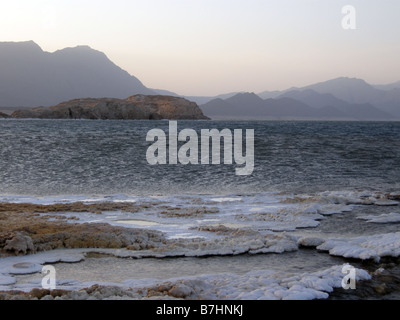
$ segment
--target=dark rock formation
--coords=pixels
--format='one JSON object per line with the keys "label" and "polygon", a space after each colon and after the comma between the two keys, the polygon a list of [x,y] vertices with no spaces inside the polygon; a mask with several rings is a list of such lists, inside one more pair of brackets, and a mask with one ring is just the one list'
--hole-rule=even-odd
{"label": "dark rock formation", "polygon": [[0,112],[0,118],[8,118],[9,116],[7,114]]}
{"label": "dark rock formation", "polygon": [[40,107],[29,109],[15,111],[10,117],[15,118],[61,119],[91,119],[114,120],[156,120],[167,119],[171,120],[186,119],[195,120],[208,118],[204,116],[197,104],[181,98],[166,96],[157,96],[135,95],[125,100],[110,98],[92,99],[94,98],[77,99],[61,103],[55,106],[47,107]]}
{"label": "dark rock formation", "polygon": [[128,98],[127,101],[132,102],[134,105],[150,109],[153,113],[158,114],[164,119],[175,120],[181,120],[185,119],[192,120],[208,120],[209,118],[205,116],[202,111],[196,103],[179,97],[166,96],[156,95],[158,96],[135,95]]}

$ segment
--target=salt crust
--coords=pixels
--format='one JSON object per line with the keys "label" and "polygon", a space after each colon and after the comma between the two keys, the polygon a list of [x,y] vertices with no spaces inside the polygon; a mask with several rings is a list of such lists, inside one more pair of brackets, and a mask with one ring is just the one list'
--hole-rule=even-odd
{"label": "salt crust", "polygon": [[356,219],[365,220],[369,223],[396,223],[400,222],[400,213],[399,213],[391,212],[393,213],[378,215],[379,216],[370,215],[358,217]]}
{"label": "salt crust", "polygon": [[[57,250],[29,256],[0,259],[0,291],[15,288],[28,291],[39,284],[32,283],[24,286],[16,286],[13,275],[39,272],[44,264],[60,262],[77,262],[83,260],[86,252],[98,252],[109,253],[119,257],[160,257],[218,255],[228,254],[281,252],[297,250],[298,245],[310,246],[322,251],[327,251],[332,255],[364,260],[371,259],[378,261],[384,256],[400,257],[400,232],[351,238],[326,239],[315,237],[304,237],[299,239],[283,233],[278,236],[254,234],[250,232],[247,236],[191,241],[176,241],[162,248],[142,251],[91,249]],[[174,297],[183,298],[221,299],[325,299],[334,287],[340,287],[343,277],[341,265],[310,274],[292,275],[263,270],[242,275],[226,274],[197,276],[192,278],[173,279],[166,283],[176,289],[167,291]],[[304,227],[316,227],[320,219],[333,214],[351,211],[353,205],[372,205],[389,206],[398,205],[399,202],[386,199],[379,193],[361,192],[323,192],[314,197],[317,202],[310,201],[294,214],[289,214],[280,221],[269,220],[271,224],[266,226],[268,230],[293,230]],[[160,299],[166,295],[164,291],[157,290],[158,280],[150,279],[124,281],[123,286],[151,288],[155,298]],[[389,223],[398,222],[400,214],[392,213],[386,215],[358,217],[372,223]],[[59,284],[65,289],[76,290],[92,284],[69,281]],[[259,222],[264,213],[250,210],[247,217]],[[357,270],[358,281],[370,279],[368,273],[362,270]],[[130,292],[126,297],[147,298]],[[267,212],[270,218],[279,213],[278,211]]]}
{"label": "salt crust", "polygon": [[[334,266],[328,269],[312,273],[294,274],[282,273],[269,270],[254,271],[240,276],[232,274],[228,274],[209,276],[209,275],[175,281],[173,284],[179,283],[192,289],[192,293],[189,298],[218,300],[222,299],[235,300],[302,300],[325,299],[329,297],[329,293],[342,286],[342,280],[344,276],[342,272],[343,266]],[[371,276],[364,270],[356,269],[356,278],[358,281],[371,279]]]}
{"label": "salt crust", "polygon": [[[151,279],[129,280],[119,284],[113,283],[104,283],[96,285],[90,289],[82,289],[91,287],[94,283],[67,283],[59,289],[72,291],[56,298],[61,300],[104,300],[155,299],[159,300],[168,299],[230,300],[303,300],[326,299],[333,290],[342,286],[342,280],[345,275],[342,271],[344,265],[338,265],[327,269],[312,273],[295,274],[266,270],[253,271],[243,275],[238,275],[229,273],[212,275],[203,275],[192,277],[176,278],[163,281]],[[365,270],[356,269],[356,281],[370,280],[371,276]],[[43,299],[53,299],[50,295]],[[25,287],[27,293],[30,287]]]}
{"label": "salt crust", "polygon": [[396,257],[400,257],[400,232],[381,234],[377,235],[363,236],[353,238],[329,239],[317,247],[318,250],[327,251],[332,255],[337,256],[342,256],[346,258],[354,258],[364,260],[372,259],[376,261],[380,261],[380,258],[385,256]]}

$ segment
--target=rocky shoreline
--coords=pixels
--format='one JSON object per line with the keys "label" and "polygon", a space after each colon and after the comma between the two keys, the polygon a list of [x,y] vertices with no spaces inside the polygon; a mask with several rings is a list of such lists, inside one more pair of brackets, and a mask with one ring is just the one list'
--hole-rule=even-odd
{"label": "rocky shoreline", "polygon": [[[120,211],[134,215],[160,205],[160,216],[185,217],[180,207],[170,207],[164,203],[145,202],[110,202],[88,203],[79,202],[48,204],[20,203],[0,203],[0,258],[12,259],[9,263],[15,268],[26,260],[15,260],[34,253],[38,253],[47,255],[60,249],[63,256],[68,249],[77,249],[82,255],[83,259],[90,259],[92,254],[109,255],[117,259],[163,258],[196,257],[205,257],[215,254],[228,256],[246,254],[280,253],[293,251],[312,252],[319,255],[338,255],[337,248],[330,249],[329,254],[320,243],[331,244],[329,239],[314,241],[311,237],[294,238],[282,233],[260,234],[254,230],[236,229],[221,225],[208,226],[200,229],[222,237],[217,240],[196,240],[168,239],[163,232],[147,229],[126,228],[105,223],[88,223],[80,221],[80,214],[103,215],[107,212]],[[67,286],[55,290],[27,287],[31,290],[6,289],[0,292],[0,300],[89,300],[118,299],[127,300],[160,299],[217,299],[229,293],[232,299],[241,299],[241,294],[250,299],[257,296],[259,290],[267,290],[265,297],[288,299],[311,297],[308,299],[395,299],[399,298],[400,274],[400,258],[394,253],[383,253],[379,260],[373,254],[365,258],[356,258],[351,255],[341,254],[343,263],[355,266],[360,277],[357,282],[357,290],[351,291],[341,289],[340,281],[344,275],[340,265],[310,273],[295,274],[263,270],[243,274],[212,275],[164,280],[147,284],[136,282],[119,286],[112,283],[106,284],[84,284],[78,288],[72,289]],[[200,206],[187,211],[196,216],[215,215],[218,210],[204,207]],[[357,250],[365,249],[359,241],[369,240],[358,237],[350,240],[342,239],[342,245]],[[393,206],[395,200],[399,200],[397,192],[375,201],[380,206]],[[391,233],[391,238],[394,245],[398,234]],[[253,288],[240,293],[242,286]],[[271,284],[265,287],[260,282],[266,281]],[[66,254],[64,261],[73,262]],[[379,240],[374,246],[385,243]],[[51,262],[58,260],[48,257]],[[5,272],[4,282],[8,279]],[[6,264],[3,270],[9,270]],[[302,203],[305,199],[296,200]]]}
{"label": "rocky shoreline", "polygon": [[[209,279],[201,278],[197,279],[191,278],[160,281],[148,285],[136,286],[125,286],[96,284],[77,290],[58,289],[52,290],[40,288],[35,288],[28,292],[18,290],[0,291],[0,300],[197,300],[210,299],[209,287],[223,285],[228,279],[215,279],[211,275]],[[322,290],[319,299],[328,300],[374,300],[378,299],[393,300],[398,300],[399,296],[398,288],[400,284],[400,275],[399,259],[387,258],[378,265],[371,261],[365,261],[361,263],[353,261],[356,265],[364,269],[357,269],[359,274],[364,272],[364,277],[357,282],[357,290],[343,290],[337,282],[341,278],[340,268],[335,267],[313,274],[292,276],[293,285],[297,280],[304,285],[304,281],[312,281],[311,278],[316,277],[322,282],[321,287],[328,286]],[[278,282],[284,289],[288,280],[281,278],[277,275],[265,276],[270,279],[272,288]],[[238,281],[243,280],[238,276]],[[295,295],[292,299],[296,300]],[[325,289],[328,293],[324,293]]]}
{"label": "rocky shoreline", "polygon": [[[160,245],[164,239],[162,233],[155,231],[146,231],[139,229],[117,227],[106,224],[70,223],[72,219],[57,215],[57,213],[74,212],[84,212],[99,213],[106,211],[118,210],[135,212],[140,209],[133,204],[119,203],[106,203],[88,204],[78,203],[45,205],[0,203],[0,257],[29,254],[57,249],[86,248],[124,248],[131,250],[151,249]],[[52,212],[52,215],[44,217],[39,214]]]}

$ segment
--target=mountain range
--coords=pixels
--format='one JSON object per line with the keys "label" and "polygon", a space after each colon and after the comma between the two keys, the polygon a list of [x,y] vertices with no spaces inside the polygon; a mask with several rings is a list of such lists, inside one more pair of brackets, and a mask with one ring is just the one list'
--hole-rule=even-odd
{"label": "mountain range", "polygon": [[238,119],[249,120],[265,119],[280,120],[400,120],[400,81],[385,85],[371,85],[361,79],[341,77],[299,88],[295,87],[280,91],[266,91],[258,93],[235,92],[213,96],[185,96],[165,90],[147,88],[139,79],[117,66],[103,53],[86,46],[62,49],[53,53],[45,52],[33,41],[25,42],[0,42],[0,113],[24,107],[52,106],[64,101],[83,98],[110,98],[125,99],[135,94],[152,95],[159,95],[181,97],[197,103],[208,117],[218,120]]}
{"label": "mountain range", "polygon": [[258,94],[252,93],[238,93],[226,99],[216,98],[200,106],[204,114],[216,120],[258,120],[262,119],[269,120],[394,120],[400,120],[400,82],[384,86],[373,86],[361,79],[341,77],[300,88],[292,88],[281,91],[266,91]]}

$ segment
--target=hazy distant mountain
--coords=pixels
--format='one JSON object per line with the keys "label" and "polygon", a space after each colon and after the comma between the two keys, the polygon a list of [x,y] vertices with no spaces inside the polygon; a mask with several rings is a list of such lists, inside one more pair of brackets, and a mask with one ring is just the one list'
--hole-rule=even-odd
{"label": "hazy distant mountain", "polygon": [[26,42],[0,42],[0,106],[6,107],[11,106],[49,106],[66,100],[78,98],[100,98],[104,97],[121,98],[126,98],[135,94],[154,94],[154,92],[147,88],[136,78],[132,76],[109,60],[104,53],[94,50],[87,46],[81,46],[60,50],[53,53],[45,52],[33,41]]}
{"label": "hazy distant mountain", "polygon": [[246,106],[247,110],[257,112],[257,111],[261,111],[265,109],[265,101],[258,96],[254,93],[239,93],[227,99],[225,99],[226,102],[236,107],[237,108],[243,108],[244,104]]}
{"label": "hazy distant mountain", "polygon": [[370,104],[350,104],[335,97],[329,94],[320,94],[310,89],[303,91],[291,91],[284,94],[275,99],[268,99],[264,100],[252,93],[245,93],[236,95],[228,99],[216,99],[211,101],[204,105],[200,106],[206,116],[216,120],[288,120],[389,120],[394,119],[392,115],[376,108]]}
{"label": "hazy distant mountain", "polygon": [[232,93],[211,97],[184,97],[199,104],[206,115],[214,119],[241,119],[245,120],[270,119],[295,119],[330,120],[389,120],[400,119],[400,88],[395,88],[400,82],[392,84],[385,90],[378,89],[377,86],[373,86],[361,79],[342,77],[298,88],[293,87],[282,91],[265,91],[257,94],[251,93]]}
{"label": "hazy distant mountain", "polygon": [[331,94],[335,97],[350,103],[368,103],[377,100],[385,94],[380,90],[376,89],[364,81],[364,80],[352,78],[342,77],[311,85],[301,88],[302,90],[311,89],[317,92],[322,94],[327,93]]}
{"label": "hazy distant mountain", "polygon": [[215,99],[226,99],[231,97],[234,96],[240,92],[231,92],[233,93],[219,94],[221,95],[211,96],[181,96],[191,101],[195,102],[199,105],[202,105],[207,103]]}
{"label": "hazy distant mountain", "polygon": [[384,90],[388,91],[393,89],[397,89],[400,88],[400,81],[397,81],[397,82],[389,84],[383,85],[373,85],[373,87],[380,90]]}
{"label": "hazy distant mountain", "polygon": [[244,110],[239,109],[222,99],[218,98],[201,105],[200,107],[203,113],[214,120],[226,120],[241,119],[246,120],[246,117],[242,118],[244,116]]}
{"label": "hazy distant mountain", "polygon": [[315,109],[307,105],[300,101],[291,98],[283,97],[284,98],[272,99],[267,99],[263,102],[266,107],[264,112],[264,116],[270,117],[278,119],[314,119],[318,117],[315,114]]}
{"label": "hazy distant mountain", "polygon": [[[257,95],[263,98],[266,97],[271,97],[275,98],[288,97],[301,101],[315,108],[324,109],[322,116],[335,115],[339,120],[344,115],[347,119],[349,116],[363,119],[367,118],[373,120],[377,117],[376,120],[381,120],[386,119],[393,120],[395,119],[400,120],[400,87],[400,81],[389,85],[379,86],[373,86],[361,79],[341,77],[299,88],[292,88],[281,91],[263,92]],[[361,108],[363,115],[356,115]]]}
{"label": "hazy distant mountain", "polygon": [[253,93],[239,93],[227,99],[223,99],[219,98],[212,100],[205,104],[200,106],[204,114],[216,120],[221,119],[227,120],[236,119],[244,119],[242,120],[254,119],[266,111],[265,105],[265,101]]}
{"label": "hazy distant mountain", "polygon": [[302,119],[314,119],[314,108],[311,107],[299,101],[290,98],[272,99],[263,100],[254,93],[240,93],[228,99],[215,99],[201,106],[200,106],[204,114],[216,120],[257,120]]}
{"label": "hazy distant mountain", "polygon": [[364,120],[390,120],[393,116],[387,112],[379,109],[370,104],[352,104],[337,98],[331,94],[327,93],[321,94],[311,89],[307,89],[303,91],[296,90],[287,92],[279,97],[290,97],[319,110],[316,114],[323,118],[336,118]]}
{"label": "hazy distant mountain", "polygon": [[297,88],[291,88],[286,90],[280,91],[265,91],[257,94],[260,98],[265,99],[274,99],[285,93],[293,90],[297,90]]}
{"label": "hazy distant mountain", "polygon": [[181,97],[180,95],[174,92],[169,91],[167,90],[159,89],[155,89],[151,88],[150,90],[152,90],[155,94],[160,95],[166,96]]}
{"label": "hazy distant mountain", "polygon": [[226,99],[231,97],[239,93],[240,92],[235,92],[217,95],[215,96],[189,96],[181,95],[171,91],[160,89],[150,89],[157,94],[162,95],[166,95],[185,98],[186,99],[196,103],[199,105],[202,105],[207,103],[210,101],[217,99]]}
{"label": "hazy distant mountain", "polygon": [[375,87],[370,85],[363,80],[359,79],[341,78],[335,79],[301,88],[300,90],[313,89],[313,90],[323,94],[328,93],[342,100],[351,104],[369,104],[378,109],[390,114],[396,118],[400,118],[400,98],[399,89],[383,90],[378,89]]}
{"label": "hazy distant mountain", "polygon": [[393,115],[397,118],[400,119],[400,88],[396,88],[388,91],[385,91],[385,94],[381,97],[375,101],[372,101],[372,104],[376,106],[380,109],[392,114]]}
{"label": "hazy distant mountain", "polygon": [[326,93],[322,94],[315,91],[311,89],[306,89],[304,90],[294,90],[286,92],[277,97],[283,98],[281,97],[286,97],[298,100],[303,102],[314,108],[319,108],[327,106],[331,106],[339,108],[347,107],[348,103],[342,100],[337,98],[330,93]]}

